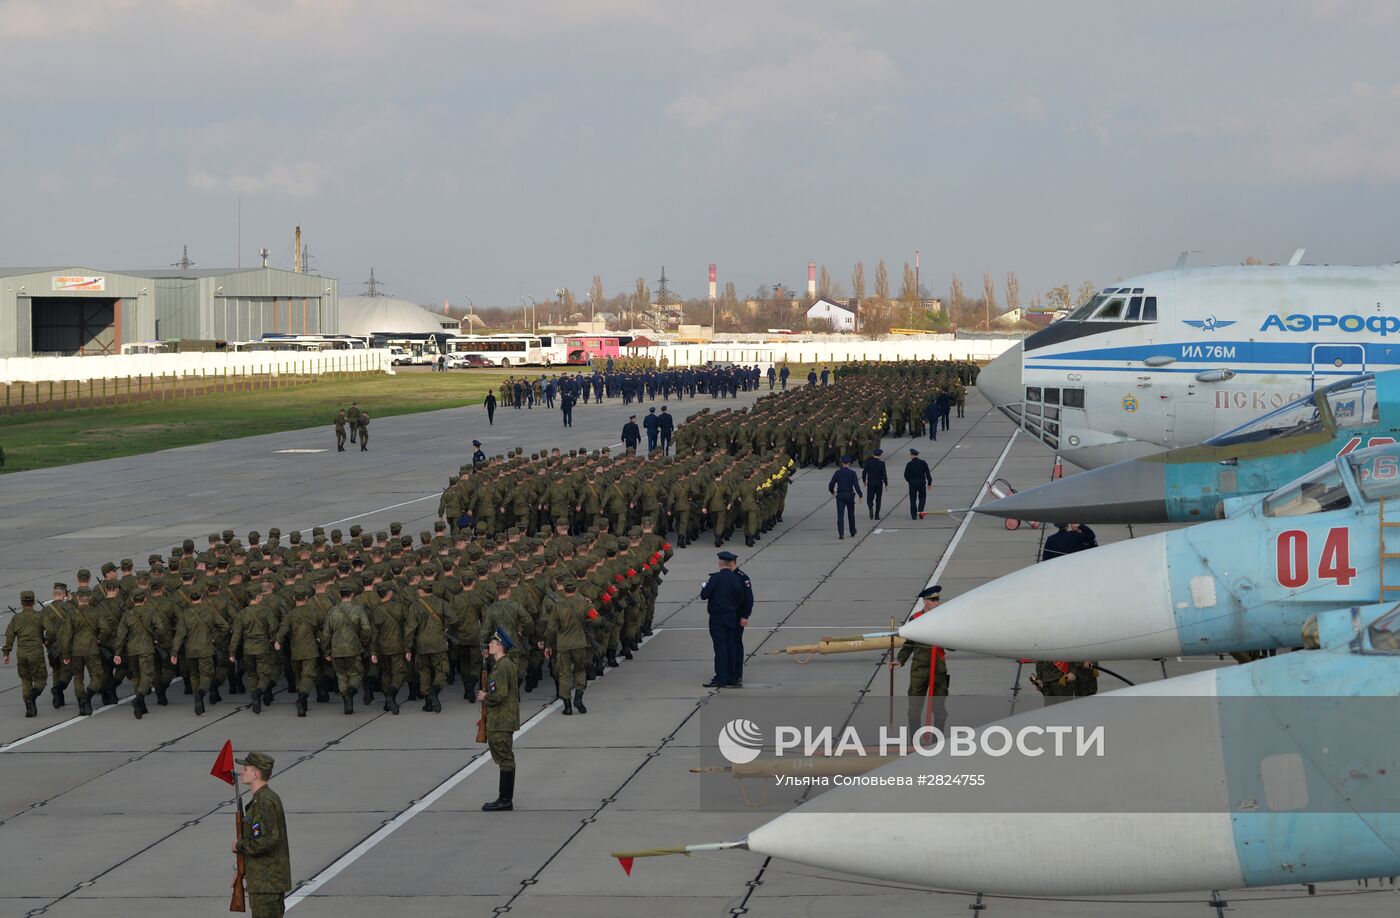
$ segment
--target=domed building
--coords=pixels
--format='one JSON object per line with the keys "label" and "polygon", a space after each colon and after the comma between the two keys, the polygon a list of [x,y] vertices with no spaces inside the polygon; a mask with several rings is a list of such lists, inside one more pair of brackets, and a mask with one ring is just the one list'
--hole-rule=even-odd
{"label": "domed building", "polygon": [[[455,320],[434,313],[409,301],[387,296],[354,296],[341,298],[339,302],[339,333],[363,337],[373,334],[408,334],[437,333],[446,330],[455,334],[457,325]],[[444,321],[448,326],[445,330]]]}

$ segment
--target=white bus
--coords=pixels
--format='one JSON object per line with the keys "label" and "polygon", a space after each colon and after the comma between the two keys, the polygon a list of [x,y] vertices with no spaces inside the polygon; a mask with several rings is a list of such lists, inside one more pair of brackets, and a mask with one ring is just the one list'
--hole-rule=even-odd
{"label": "white bus", "polygon": [[553,336],[499,334],[488,336],[463,336],[450,338],[447,343],[447,355],[458,357],[479,356],[500,367],[535,365],[551,365],[564,362],[567,358],[556,353]]}
{"label": "white bus", "polygon": [[345,335],[302,335],[268,334],[257,340],[234,343],[233,349],[239,351],[315,351],[367,349],[366,339]]}

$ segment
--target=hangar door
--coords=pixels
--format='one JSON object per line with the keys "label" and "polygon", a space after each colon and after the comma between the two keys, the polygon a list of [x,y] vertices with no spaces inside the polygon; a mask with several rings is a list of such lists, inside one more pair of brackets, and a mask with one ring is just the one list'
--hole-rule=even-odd
{"label": "hangar door", "polygon": [[32,353],[76,355],[113,354],[118,352],[116,332],[116,299],[84,297],[33,297],[32,302]]}

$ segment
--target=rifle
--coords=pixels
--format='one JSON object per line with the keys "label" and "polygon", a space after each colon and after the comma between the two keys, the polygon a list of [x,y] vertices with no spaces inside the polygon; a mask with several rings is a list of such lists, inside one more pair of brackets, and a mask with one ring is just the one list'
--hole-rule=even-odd
{"label": "rifle", "polygon": [[[246,912],[245,895],[245,859],[243,853],[237,853],[235,875],[233,880],[231,900],[229,908],[230,912]],[[235,779],[235,784],[237,808],[235,813],[236,825],[236,837],[240,842],[244,836],[244,807],[241,796],[241,786]]]}
{"label": "rifle", "polygon": [[485,701],[487,686],[486,670],[484,665],[480,677],[481,709],[481,716],[477,724],[476,743],[484,743],[487,741],[486,732],[486,718],[487,714]]}

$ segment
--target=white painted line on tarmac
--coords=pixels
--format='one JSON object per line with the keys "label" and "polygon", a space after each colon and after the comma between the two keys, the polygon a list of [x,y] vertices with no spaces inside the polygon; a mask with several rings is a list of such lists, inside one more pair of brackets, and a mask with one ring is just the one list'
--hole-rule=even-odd
{"label": "white painted line on tarmac", "polygon": [[[926,587],[935,585],[942,577],[975,514],[970,512],[982,502],[987,493],[986,483],[995,480],[1020,430],[1014,430],[984,483],[979,488],[979,493],[959,525],[933,573],[927,582]],[[907,615],[905,621],[922,606],[922,601],[916,601]]]}
{"label": "white painted line on tarmac", "polygon": [[[6,744],[0,744],[0,753],[10,752],[28,743],[42,738],[60,731],[90,718],[78,715],[54,725]],[[134,698],[134,694],[119,700],[116,704],[104,706],[94,709],[92,717],[126,704]],[[179,684],[178,676],[171,684]]]}
{"label": "white painted line on tarmac", "polygon": [[[427,809],[491,760],[489,752],[484,751],[412,805],[304,884],[285,900],[285,909],[289,910],[314,893],[419,814]],[[514,736],[519,738],[563,705],[557,699],[533,716],[517,730]]]}
{"label": "white painted line on tarmac", "polygon": [[441,491],[430,494],[373,510],[363,512],[349,517],[317,525],[324,527],[333,526],[366,516],[383,512],[434,498],[441,498]]}

